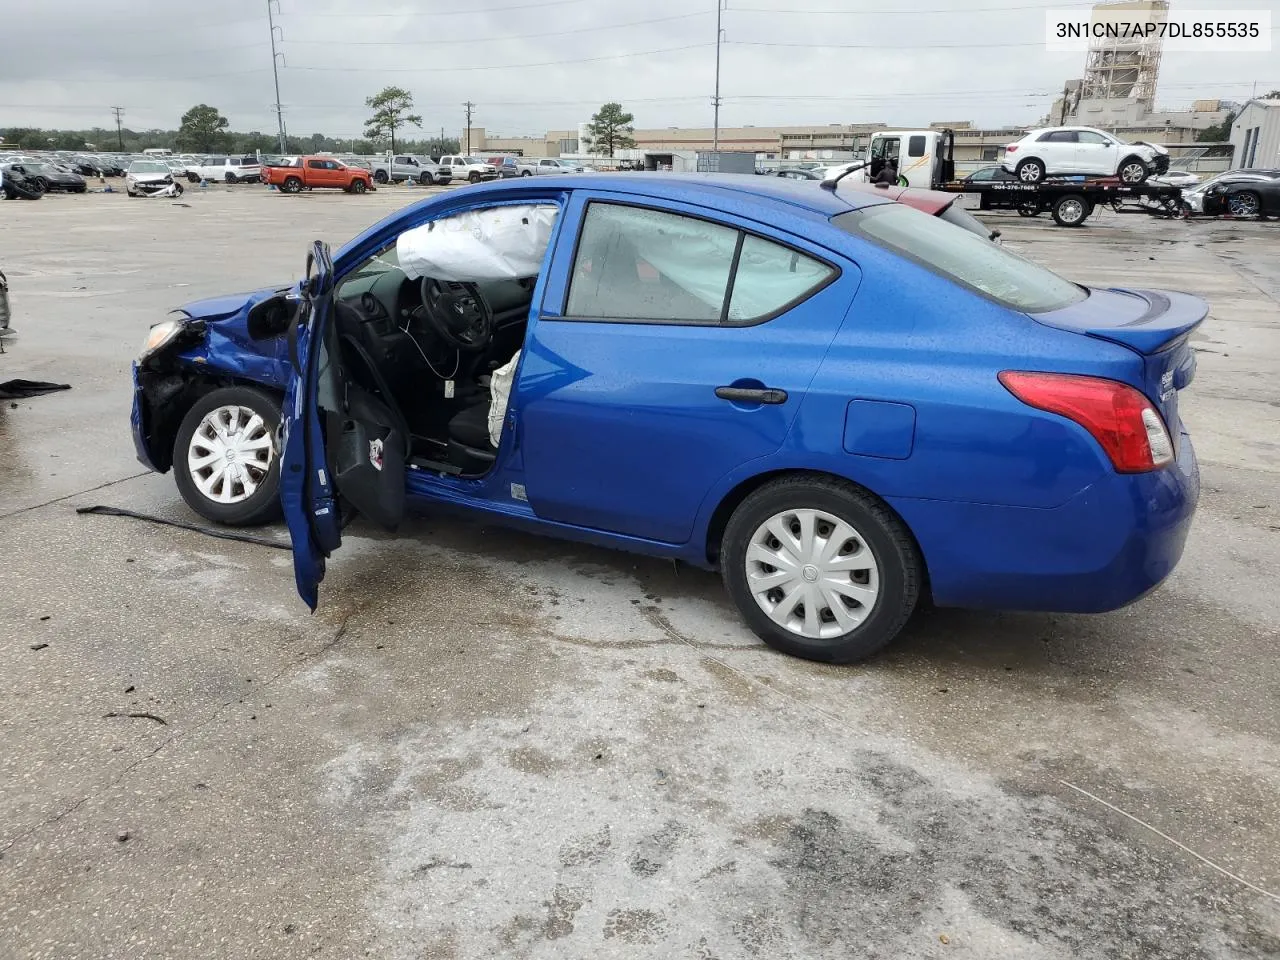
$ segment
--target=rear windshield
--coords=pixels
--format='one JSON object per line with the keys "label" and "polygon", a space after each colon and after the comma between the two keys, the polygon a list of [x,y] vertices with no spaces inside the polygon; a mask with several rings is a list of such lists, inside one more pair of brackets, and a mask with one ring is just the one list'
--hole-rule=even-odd
{"label": "rear windshield", "polygon": [[931,270],[1004,305],[1026,312],[1040,312],[1054,310],[1086,298],[1086,291],[1045,268],[1015,255],[983,236],[898,203],[885,203],[838,215],[830,221],[842,230],[897,253]]}

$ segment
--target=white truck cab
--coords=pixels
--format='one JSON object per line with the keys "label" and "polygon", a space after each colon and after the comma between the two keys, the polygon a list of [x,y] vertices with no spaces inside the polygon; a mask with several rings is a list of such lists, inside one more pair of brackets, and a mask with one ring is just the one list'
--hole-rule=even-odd
{"label": "white truck cab", "polygon": [[869,161],[866,165],[848,176],[866,182],[874,182],[885,165],[896,166],[898,173],[897,184],[926,190],[954,179],[954,132],[949,129],[877,132],[871,136],[868,155]]}

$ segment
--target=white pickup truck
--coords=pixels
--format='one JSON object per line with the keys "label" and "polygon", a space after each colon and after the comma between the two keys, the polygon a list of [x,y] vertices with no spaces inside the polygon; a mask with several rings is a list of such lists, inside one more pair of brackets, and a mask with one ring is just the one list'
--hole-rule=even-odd
{"label": "white pickup truck", "polygon": [[411,180],[425,186],[432,184],[448,184],[454,176],[450,168],[436,164],[428,159],[409,155],[395,155],[375,160],[371,163],[372,178],[379,184]]}
{"label": "white pickup truck", "polygon": [[447,169],[451,171],[453,179],[462,179],[472,183],[499,178],[499,170],[496,166],[482,161],[474,157],[458,155],[445,155],[440,158],[439,165],[442,171]]}
{"label": "white pickup truck", "polygon": [[518,161],[517,166],[521,176],[547,175],[556,174],[582,173],[586,170],[582,165],[570,160],[558,158],[538,158]]}

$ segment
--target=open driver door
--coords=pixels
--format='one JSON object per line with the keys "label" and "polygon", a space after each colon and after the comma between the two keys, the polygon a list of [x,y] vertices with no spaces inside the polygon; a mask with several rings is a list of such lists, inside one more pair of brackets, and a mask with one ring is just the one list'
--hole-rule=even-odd
{"label": "open driver door", "polygon": [[405,503],[405,467],[409,440],[386,405],[347,377],[334,321],[335,276],[328,245],[317,241],[308,256],[305,276],[299,288],[299,304],[288,334],[291,359],[295,372],[286,394],[282,418],[280,490],[283,512],[291,536],[297,586],[300,595],[313,611],[318,603],[318,587],[325,574],[325,561],[340,544],[344,522],[341,508],[360,513],[389,530],[397,527],[403,516]]}

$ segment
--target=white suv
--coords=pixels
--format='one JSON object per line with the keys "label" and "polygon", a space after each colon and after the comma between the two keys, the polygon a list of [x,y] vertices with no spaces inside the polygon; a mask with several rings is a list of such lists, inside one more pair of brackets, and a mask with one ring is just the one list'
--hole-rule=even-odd
{"label": "white suv", "polygon": [[1140,184],[1150,176],[1168,171],[1169,153],[1162,147],[1144,142],[1130,143],[1097,129],[1085,127],[1054,127],[1033,130],[1017,142],[1006,146],[1001,168],[1016,175],[1021,182],[1038,183],[1048,176],[1068,175],[1118,176],[1125,184]]}
{"label": "white suv", "polygon": [[474,183],[499,178],[498,168],[475,157],[456,155],[445,155],[440,158],[439,165],[441,171],[450,171],[454,180],[462,179]]}
{"label": "white suv", "polygon": [[261,179],[261,167],[257,157],[215,156],[205,158],[187,166],[187,175],[190,182],[197,183],[202,180],[211,181],[222,181],[227,183],[248,182],[255,182]]}

